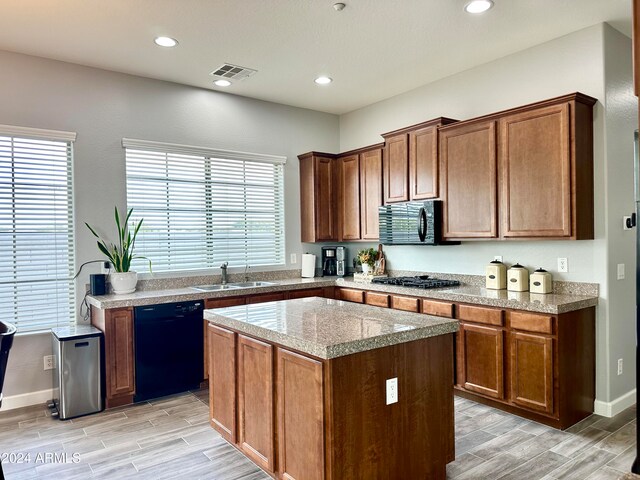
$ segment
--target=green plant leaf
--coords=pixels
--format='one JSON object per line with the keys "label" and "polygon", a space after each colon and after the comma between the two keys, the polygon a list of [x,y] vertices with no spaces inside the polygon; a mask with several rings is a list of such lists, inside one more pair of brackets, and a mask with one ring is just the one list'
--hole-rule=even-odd
{"label": "green plant leaf", "polygon": [[100,238],[100,237],[95,231],[89,224],[85,222],[85,224],[87,227],[96,238]]}

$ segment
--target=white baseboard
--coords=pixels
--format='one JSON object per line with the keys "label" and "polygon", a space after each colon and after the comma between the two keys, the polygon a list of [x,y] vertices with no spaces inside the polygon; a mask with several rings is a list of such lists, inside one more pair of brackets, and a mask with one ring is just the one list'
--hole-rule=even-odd
{"label": "white baseboard", "polygon": [[11,396],[3,397],[0,411],[6,411],[18,408],[45,403],[53,398],[53,390],[51,389],[44,390]]}
{"label": "white baseboard", "polygon": [[636,389],[634,389],[610,402],[604,402],[597,400],[594,403],[594,413],[606,417],[612,417],[616,415],[636,403]]}

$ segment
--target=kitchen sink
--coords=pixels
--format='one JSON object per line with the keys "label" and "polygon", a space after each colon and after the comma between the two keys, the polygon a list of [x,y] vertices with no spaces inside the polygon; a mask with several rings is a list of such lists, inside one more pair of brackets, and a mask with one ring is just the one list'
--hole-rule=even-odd
{"label": "kitchen sink", "polygon": [[272,282],[258,281],[252,282],[244,282],[225,284],[203,285],[191,287],[193,289],[201,291],[216,291],[232,289],[237,289],[258,287],[276,285],[276,284]]}
{"label": "kitchen sink", "polygon": [[193,289],[201,291],[217,291],[231,289],[236,289],[243,288],[238,286],[226,284],[227,285],[217,284],[215,285],[205,285],[190,287]]}
{"label": "kitchen sink", "polygon": [[239,288],[250,288],[254,287],[267,286],[276,285],[276,284],[272,282],[259,281],[256,281],[252,282],[244,282],[228,284]]}

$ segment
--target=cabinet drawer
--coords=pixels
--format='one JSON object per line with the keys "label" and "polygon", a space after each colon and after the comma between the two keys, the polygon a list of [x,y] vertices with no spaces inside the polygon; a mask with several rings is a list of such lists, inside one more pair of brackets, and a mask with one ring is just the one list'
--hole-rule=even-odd
{"label": "cabinet drawer", "polygon": [[474,322],[499,326],[503,326],[503,311],[499,309],[495,309],[465,305],[458,305],[458,319]]}
{"label": "cabinet drawer", "polygon": [[407,311],[412,312],[419,312],[419,299],[415,298],[398,296],[393,295],[391,298],[391,307],[395,309]]}
{"label": "cabinet drawer", "polygon": [[205,309],[220,308],[229,307],[241,305],[245,304],[245,297],[232,297],[234,298],[229,298],[207,299],[205,302]]}
{"label": "cabinet drawer", "polygon": [[365,297],[365,303],[369,305],[377,306],[382,307],[389,307],[389,295],[387,294],[378,293],[370,292],[366,292]]}
{"label": "cabinet drawer", "polygon": [[445,302],[429,300],[422,300],[422,313],[438,316],[450,318],[454,318],[454,305],[449,302]]}
{"label": "cabinet drawer", "polygon": [[341,288],[339,291],[339,297],[341,300],[353,302],[358,303],[364,303],[364,291],[360,290],[352,289]]}
{"label": "cabinet drawer", "polygon": [[307,289],[290,291],[288,295],[289,299],[294,299],[317,296],[318,297],[323,297],[323,288],[317,288],[315,289]]}
{"label": "cabinet drawer", "polygon": [[553,334],[553,317],[545,315],[540,315],[521,312],[509,312],[509,324],[512,329],[550,334]]}
{"label": "cabinet drawer", "polygon": [[248,296],[246,299],[246,303],[249,304],[262,303],[267,302],[285,300],[285,292],[277,292],[275,293],[271,293],[263,294]]}

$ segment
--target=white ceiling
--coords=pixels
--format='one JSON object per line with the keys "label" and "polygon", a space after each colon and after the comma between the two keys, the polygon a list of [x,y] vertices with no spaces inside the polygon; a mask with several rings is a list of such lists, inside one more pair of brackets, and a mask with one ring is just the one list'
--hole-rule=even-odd
{"label": "white ceiling", "polygon": [[[600,22],[607,22],[627,35],[631,33],[631,0],[495,0],[495,7],[484,15],[471,16],[462,10],[467,0],[345,0],[346,8],[340,13],[332,8],[333,0],[3,0],[0,11],[0,49],[23,53],[206,88],[212,88],[235,94],[337,114],[345,113],[472,67]],[[226,89],[213,87],[209,73],[224,62],[257,69],[259,73]],[[159,35],[169,35],[179,40],[179,46],[170,50],[157,47],[152,40]],[[320,74],[330,75],[335,81],[329,86],[316,86],[312,80]]]}

